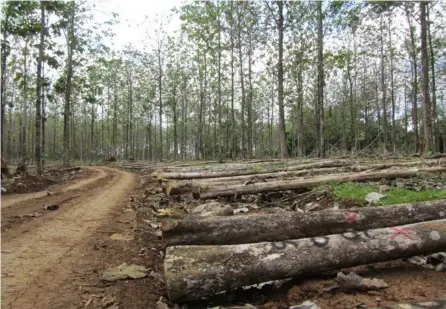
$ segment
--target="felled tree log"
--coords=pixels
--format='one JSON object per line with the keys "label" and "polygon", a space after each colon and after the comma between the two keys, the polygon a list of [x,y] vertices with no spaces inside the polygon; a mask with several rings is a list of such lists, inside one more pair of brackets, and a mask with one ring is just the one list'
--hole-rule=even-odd
{"label": "felled tree log", "polygon": [[304,164],[293,166],[272,169],[258,170],[254,169],[248,170],[245,169],[241,170],[229,170],[218,172],[201,172],[179,173],[169,172],[171,173],[156,172],[151,175],[155,178],[176,179],[180,180],[191,179],[204,179],[208,178],[229,177],[244,175],[249,175],[285,171],[293,171],[307,169],[311,168],[332,167],[339,167],[348,165],[350,161],[344,160],[331,160],[329,161],[325,161],[313,163]]}
{"label": "felled tree log", "polygon": [[342,234],[336,234],[327,236],[277,242],[264,242],[260,243],[218,246],[176,246],[167,248],[164,265],[167,290],[170,299],[174,302],[197,299],[226,290],[273,280],[297,277],[304,275],[319,274],[324,271],[402,258],[444,250],[446,246],[446,219],[402,226],[369,230],[362,232],[349,232]]}
{"label": "felled tree log", "polygon": [[446,167],[440,166],[442,167],[420,168],[416,168],[400,170],[387,170],[375,172],[352,173],[313,177],[313,178],[282,181],[279,181],[271,183],[260,183],[247,186],[242,185],[236,186],[231,186],[223,188],[212,188],[204,192],[200,191],[196,193],[196,198],[207,199],[221,197],[227,197],[246,194],[253,194],[267,192],[272,192],[298,189],[311,187],[330,182],[366,181],[373,180],[378,180],[383,178],[390,179],[408,177],[414,176],[419,173],[446,172]]}
{"label": "felled tree log", "polygon": [[411,304],[405,303],[403,305],[403,303],[395,305],[389,305],[370,308],[371,309],[425,309],[429,308],[434,309],[446,309],[446,298],[442,298],[444,299],[440,299],[415,303],[409,303]]}
{"label": "felled tree log", "polygon": [[80,171],[81,169],[81,167],[77,166],[79,167],[73,167],[62,169],[61,172],[67,172],[76,171]]}
{"label": "felled tree log", "polygon": [[194,216],[187,216],[182,219],[164,218],[162,222],[163,239],[166,246],[185,245],[221,245],[262,242],[269,241],[280,241],[333,234],[345,232],[350,229],[357,231],[408,224],[419,222],[446,218],[446,199],[441,200],[407,204],[403,204],[380,207],[371,207],[351,209],[347,211],[329,211],[305,213],[291,212],[287,214],[282,213],[274,214],[244,215],[239,216],[198,218]]}

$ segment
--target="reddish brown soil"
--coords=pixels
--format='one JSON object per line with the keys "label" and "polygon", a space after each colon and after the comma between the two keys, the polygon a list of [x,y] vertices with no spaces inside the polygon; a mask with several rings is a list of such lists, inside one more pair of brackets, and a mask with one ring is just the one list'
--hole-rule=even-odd
{"label": "reddish brown soil", "polygon": [[62,169],[50,169],[41,176],[28,173],[21,175],[11,175],[9,178],[5,179],[2,185],[6,190],[2,195],[7,195],[19,193],[29,193],[36,192],[48,189],[51,190],[51,187],[56,184],[58,185],[62,184],[71,183],[81,179],[87,178],[95,172],[85,168],[79,171],[75,171],[67,172]]}

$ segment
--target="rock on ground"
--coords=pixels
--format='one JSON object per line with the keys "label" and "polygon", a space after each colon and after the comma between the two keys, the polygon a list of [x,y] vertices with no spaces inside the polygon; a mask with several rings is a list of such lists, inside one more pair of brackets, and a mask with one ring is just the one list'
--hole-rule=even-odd
{"label": "rock on ground", "polygon": [[202,204],[193,209],[191,213],[194,214],[201,216],[226,216],[233,215],[234,213],[233,209],[230,205],[226,204],[222,204],[218,202],[214,201],[213,201],[203,204]]}
{"label": "rock on ground", "polygon": [[118,266],[106,269],[103,274],[102,279],[106,281],[113,281],[125,279],[129,278],[136,279],[146,277],[147,273],[147,269],[145,267],[132,264],[130,266],[124,263]]}

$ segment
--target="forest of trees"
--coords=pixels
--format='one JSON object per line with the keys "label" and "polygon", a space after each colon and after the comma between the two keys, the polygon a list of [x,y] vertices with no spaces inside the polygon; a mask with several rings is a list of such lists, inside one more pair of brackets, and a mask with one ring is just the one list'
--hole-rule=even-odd
{"label": "forest of trees", "polygon": [[105,23],[96,21],[93,1],[77,0],[73,1],[3,1],[1,21],[1,156],[16,163],[35,164],[39,174],[45,162],[62,162],[66,166],[75,161],[92,162],[115,157],[119,160],[222,160],[246,158],[351,155],[359,153],[431,153],[446,152],[446,1],[413,2],[393,1],[366,2],[316,1],[206,1],[188,2],[173,10],[172,15],[181,20],[181,29],[173,34],[165,30],[171,16],[159,17],[156,28],[148,28],[140,48],[132,44],[120,50],[114,48],[112,26],[120,20],[115,12]]}

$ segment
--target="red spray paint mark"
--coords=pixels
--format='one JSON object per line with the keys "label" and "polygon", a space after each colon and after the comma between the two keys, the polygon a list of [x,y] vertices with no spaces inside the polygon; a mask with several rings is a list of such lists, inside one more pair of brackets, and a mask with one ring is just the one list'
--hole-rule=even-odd
{"label": "red spray paint mark", "polygon": [[344,214],[346,220],[344,221],[347,223],[353,223],[357,222],[357,214],[352,212],[347,212],[345,213]]}
{"label": "red spray paint mark", "polygon": [[389,240],[393,240],[395,238],[400,235],[402,235],[412,240],[412,239],[408,232],[411,228],[409,227],[398,228],[396,227],[391,227],[389,228],[395,232],[389,237]]}

